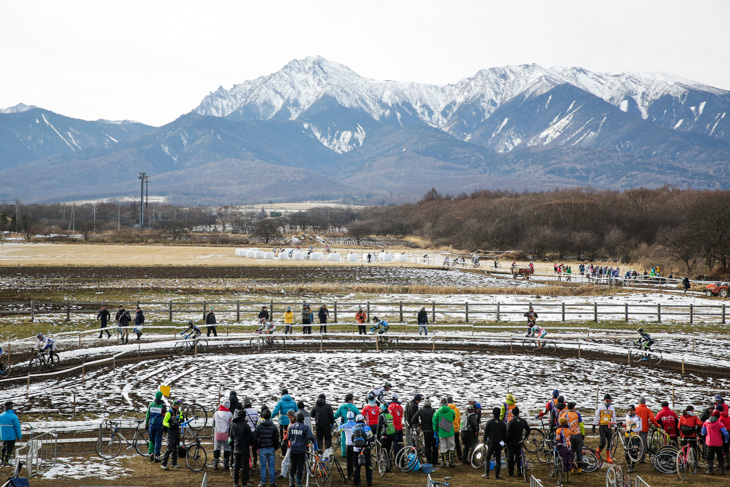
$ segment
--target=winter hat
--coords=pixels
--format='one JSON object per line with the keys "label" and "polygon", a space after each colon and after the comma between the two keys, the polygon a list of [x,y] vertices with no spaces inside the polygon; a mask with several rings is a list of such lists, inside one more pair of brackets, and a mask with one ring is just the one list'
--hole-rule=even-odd
{"label": "winter hat", "polygon": [[640,397],[639,401],[637,402],[640,404],[646,405],[646,401],[645,397]]}
{"label": "winter hat", "polygon": [[285,388],[284,387],[281,391],[281,395],[286,395],[288,394],[288,390]]}
{"label": "winter hat", "polygon": [[305,403],[302,401],[298,401],[297,404],[298,409],[304,409],[305,407]]}
{"label": "winter hat", "polygon": [[296,419],[298,423],[303,423],[305,418],[303,413],[302,412],[298,412],[296,416]]}
{"label": "winter hat", "polygon": [[237,393],[235,391],[231,391],[229,395],[229,397],[231,400],[232,401],[237,400]]}
{"label": "winter hat", "polygon": [[567,405],[568,409],[572,409],[571,410],[575,408],[575,404],[574,402],[571,402],[567,403]]}
{"label": "winter hat", "polygon": [[164,394],[160,391],[157,391],[155,395],[155,398],[159,400],[160,399],[162,399],[163,395]]}
{"label": "winter hat", "polygon": [[467,402],[471,403],[476,402],[476,401],[473,395],[469,395],[471,396],[468,396]]}
{"label": "winter hat", "polygon": [[559,419],[560,426],[561,425],[565,425],[566,427],[569,423],[568,418],[564,416]]}
{"label": "winter hat", "polygon": [[605,394],[604,399],[605,400],[610,400],[612,399],[610,395],[611,394]]}
{"label": "winter hat", "polygon": [[5,411],[10,410],[14,407],[14,403],[11,401],[7,401],[5,404]]}
{"label": "winter hat", "polygon": [[667,401],[663,401],[661,404],[661,407],[668,407],[669,405]]}
{"label": "winter hat", "polygon": [[249,397],[245,397],[243,401],[243,407],[246,408],[250,408],[252,405],[251,399]]}
{"label": "winter hat", "polygon": [[720,394],[716,394],[714,399],[716,403],[717,402],[723,402],[723,399],[721,395]]}
{"label": "winter hat", "polygon": [[555,390],[553,390],[552,395],[553,397],[557,397],[559,396],[559,392],[556,388]]}
{"label": "winter hat", "polygon": [[565,401],[564,396],[560,395],[559,397],[558,395],[557,401],[558,399],[558,403],[564,403]]}
{"label": "winter hat", "polygon": [[725,410],[723,404],[718,404],[715,406],[715,410],[722,412]]}
{"label": "winter hat", "polygon": [[719,418],[721,414],[719,410],[714,410],[712,414],[712,416],[717,417]]}
{"label": "winter hat", "polygon": [[430,399],[426,399],[424,402],[424,407],[432,407],[432,404]]}
{"label": "winter hat", "polygon": [[520,413],[520,411],[518,407],[514,407],[511,412],[512,412],[513,416],[518,416]]}
{"label": "winter hat", "polygon": [[449,404],[453,403],[454,401],[452,396],[447,396],[447,400]]}
{"label": "winter hat", "polygon": [[415,393],[413,400],[416,401],[421,401],[422,399],[422,395],[417,393],[416,395]]}
{"label": "winter hat", "polygon": [[324,393],[320,393],[318,396],[318,399],[326,399],[325,395]]}

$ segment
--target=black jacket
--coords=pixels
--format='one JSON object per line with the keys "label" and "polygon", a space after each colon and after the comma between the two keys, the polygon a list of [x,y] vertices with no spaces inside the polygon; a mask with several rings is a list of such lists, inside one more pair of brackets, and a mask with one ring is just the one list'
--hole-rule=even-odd
{"label": "black jacket", "polygon": [[101,320],[101,322],[102,326],[106,326],[109,318],[110,318],[110,314],[108,310],[100,310],[96,318]]}
{"label": "black jacket", "polygon": [[335,423],[333,409],[323,398],[318,398],[315,405],[310,412],[317,429],[324,429],[326,430],[331,429],[332,425]]}
{"label": "black jacket", "polygon": [[279,437],[277,428],[270,419],[265,420],[257,426],[258,444],[259,448],[271,448],[278,449],[280,445]]}
{"label": "black jacket", "polygon": [[431,407],[424,407],[419,409],[417,413],[414,416],[411,425],[420,425],[421,429],[424,434],[433,434],[433,417],[436,411]]}
{"label": "black jacket", "polygon": [[516,445],[528,435],[530,431],[530,427],[526,420],[516,415],[507,425],[506,438],[505,443],[512,445]]}
{"label": "black jacket", "polygon": [[502,420],[493,418],[488,421],[485,426],[483,443],[490,445],[496,445],[501,441],[505,441],[506,436],[506,432],[507,426]]}
{"label": "black jacket", "polygon": [[237,395],[235,392],[231,392],[229,396],[229,400],[230,404],[229,411],[233,414],[235,415],[236,410],[243,410],[243,407],[241,403],[238,399]]}
{"label": "black jacket", "polygon": [[329,314],[327,309],[323,307],[321,307],[318,312],[318,317],[321,323],[326,323]]}
{"label": "black jacket", "polygon": [[216,319],[214,314],[211,310],[206,316],[206,324],[210,325],[211,324],[216,324]]}
{"label": "black jacket", "polygon": [[413,424],[413,419],[419,409],[419,405],[415,401],[411,400],[406,406],[404,412],[404,418],[406,422],[407,422],[409,426]]}
{"label": "black jacket", "polygon": [[128,326],[131,320],[131,319],[130,315],[128,311],[124,311],[119,317],[119,325],[122,326]]}
{"label": "black jacket", "polygon": [[263,310],[259,313],[258,317],[260,321],[261,318],[265,318],[268,322],[269,318],[269,312],[265,310]]}
{"label": "black jacket", "polygon": [[144,323],[145,319],[145,318],[143,313],[141,309],[140,311],[136,312],[135,321],[135,325],[141,325]]}
{"label": "black jacket", "polygon": [[428,324],[428,313],[424,310],[419,311],[419,312],[417,316],[417,323],[420,324]]}
{"label": "black jacket", "polygon": [[250,448],[254,443],[254,436],[246,420],[242,410],[237,410],[229,430],[229,436],[232,440],[232,451],[235,453],[239,453],[248,452]]}

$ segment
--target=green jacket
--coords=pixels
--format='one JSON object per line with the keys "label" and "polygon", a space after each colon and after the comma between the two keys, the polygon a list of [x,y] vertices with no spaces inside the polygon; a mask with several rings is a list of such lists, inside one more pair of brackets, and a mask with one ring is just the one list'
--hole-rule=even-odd
{"label": "green jacket", "polygon": [[165,403],[158,399],[152,401],[148,406],[145,423],[146,427],[149,427],[149,424],[162,424],[163,419],[167,412],[167,407]]}
{"label": "green jacket", "polygon": [[[453,426],[453,422],[455,419],[455,412],[446,405],[440,407],[434,415],[432,422],[433,430],[437,433],[439,438],[446,438],[453,437],[455,434]],[[450,431],[446,431],[439,426],[439,424],[442,418],[445,418],[451,425]]]}
{"label": "green jacket", "polygon": [[341,417],[341,423],[343,424],[347,422],[347,413],[352,411],[355,417],[359,414],[359,410],[354,404],[350,403],[344,403],[339,407],[334,415],[335,420]]}

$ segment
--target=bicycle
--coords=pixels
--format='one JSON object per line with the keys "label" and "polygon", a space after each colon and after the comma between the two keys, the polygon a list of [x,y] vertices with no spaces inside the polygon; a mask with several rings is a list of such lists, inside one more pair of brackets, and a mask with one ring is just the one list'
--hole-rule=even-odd
{"label": "bicycle", "polygon": [[548,460],[549,476],[555,478],[557,485],[562,486],[564,481],[567,482],[569,479],[569,471],[565,471],[563,463],[563,459],[558,450],[558,442],[553,440],[552,448]]}
{"label": "bicycle", "polygon": [[672,474],[676,473],[677,464],[676,459],[679,449],[671,443],[659,449],[652,459],[652,464],[657,471],[666,474]]}
{"label": "bicycle", "polygon": [[[584,446],[582,450],[582,456],[583,466],[582,471],[587,473],[591,473],[596,471],[600,469],[603,465],[603,461],[596,451],[591,448]],[[575,458],[574,461],[574,467],[578,468],[577,462]]]}
{"label": "bicycle", "polygon": [[310,446],[309,450],[306,455],[306,462],[307,476],[314,479],[315,482],[318,487],[331,487],[330,469],[328,467],[328,461],[323,460],[320,456],[318,451],[314,450],[313,446]]}
{"label": "bicycle", "polygon": [[4,359],[0,359],[0,366],[3,370],[0,370],[0,379],[3,379],[9,377],[11,370],[11,366],[7,360],[3,358]]}
{"label": "bicycle", "polygon": [[328,464],[327,467],[331,475],[336,471],[339,475],[345,484],[347,480],[345,472],[335,454],[333,449],[326,449],[323,455],[324,461]]}
{"label": "bicycle", "polygon": [[422,472],[426,474],[427,478],[426,487],[450,487],[450,484],[447,482],[453,477],[444,477],[444,482],[434,480],[431,478],[431,474],[433,471],[433,466],[430,464],[423,464],[421,468]]}
{"label": "bicycle", "polygon": [[653,424],[650,425],[649,443],[650,444],[646,445],[647,451],[650,455],[654,455],[662,447],[671,444],[671,439],[668,433],[664,429],[657,427]]}
{"label": "bicycle", "polygon": [[270,334],[265,335],[258,331],[255,332],[262,336],[256,337],[250,339],[249,343],[249,347],[257,351],[260,343],[262,347],[268,347],[276,349],[282,349],[284,346],[286,340],[285,337],[279,336],[270,335]]}
{"label": "bicycle", "polygon": [[99,432],[99,436],[95,444],[95,449],[98,455],[105,460],[109,460],[115,458],[120,455],[122,447],[122,441],[126,442],[128,449],[134,448],[139,455],[145,457],[149,455],[148,451],[149,439],[147,430],[139,427],[144,423],[144,420],[135,420],[136,425],[134,436],[130,442],[120,431],[126,427],[121,426],[121,421],[106,420],[100,423]]}
{"label": "bicycle", "polygon": [[606,476],[606,487],[632,487],[629,475],[628,474],[624,475],[621,466],[616,466],[608,469]]}
{"label": "bicycle", "polygon": [[643,361],[648,361],[656,366],[662,362],[662,356],[659,354],[650,350],[645,349],[640,345],[638,340],[634,342],[634,347],[630,351],[630,357],[632,362],[637,363]]}
{"label": "bicycle", "polygon": [[394,462],[397,468],[404,472],[409,472],[415,469],[420,464],[425,463],[425,445],[420,428],[414,428],[417,432],[411,434],[411,445],[404,445],[395,457]]}
{"label": "bicycle", "polygon": [[208,417],[208,413],[205,407],[196,403],[192,403],[184,407],[183,414],[184,420],[187,424],[189,428],[195,431],[200,431],[207,425]]}
{"label": "bicycle", "polygon": [[207,453],[203,446],[197,432],[190,424],[196,419],[192,418],[180,424],[182,441],[181,444],[182,448],[185,452],[185,458],[186,464],[191,471],[198,472],[205,468],[207,464]]}
{"label": "bicycle", "polygon": [[688,472],[694,475],[696,475],[698,463],[695,450],[690,441],[681,448],[677,454],[676,461],[676,468],[679,479],[684,480]]}
{"label": "bicycle", "polygon": [[549,462],[552,450],[554,449],[555,435],[555,430],[553,426],[549,427],[547,435],[545,433],[544,419],[541,417],[540,419],[542,427],[542,439],[540,443],[536,445],[536,455],[539,462],[545,464]]}
{"label": "bicycle", "polygon": [[529,338],[525,338],[522,343],[522,346],[525,351],[530,352],[545,351],[549,353],[556,353],[557,347],[554,341],[545,339]]}
{"label": "bicycle", "polygon": [[182,341],[177,341],[174,346],[174,353],[177,355],[182,355],[188,352],[199,353],[205,352],[208,346],[208,342],[207,339],[199,338],[190,338],[186,335]]}
{"label": "bicycle", "polygon": [[36,357],[35,357],[30,360],[29,367],[30,371],[34,373],[38,373],[45,367],[51,370],[57,367],[60,361],[58,354],[54,351],[50,351],[47,358],[46,354],[41,351],[39,351]]}
{"label": "bicycle", "polygon": [[390,470],[391,464],[390,451],[384,448],[379,438],[375,438],[371,451],[371,456],[372,460],[375,464],[380,475],[383,476]]}
{"label": "bicycle", "polygon": [[375,340],[367,336],[363,338],[363,343],[365,348],[372,349],[376,348],[376,341],[377,339],[377,348],[394,348],[398,346],[398,337],[390,337],[384,334],[379,334]]}
{"label": "bicycle", "polygon": [[639,435],[632,431],[624,431],[622,435],[620,431],[623,425],[623,422],[617,422],[612,428],[614,431],[612,435],[611,454],[615,457],[618,445],[620,443],[631,461],[634,462],[638,462],[644,454],[644,449],[645,449],[643,441]]}

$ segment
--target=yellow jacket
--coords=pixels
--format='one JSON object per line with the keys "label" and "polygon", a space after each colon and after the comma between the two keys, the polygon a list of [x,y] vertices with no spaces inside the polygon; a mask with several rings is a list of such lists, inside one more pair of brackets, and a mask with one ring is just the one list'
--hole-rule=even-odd
{"label": "yellow jacket", "polygon": [[294,315],[292,311],[287,311],[286,313],[285,311],[284,318],[285,324],[293,324]]}
{"label": "yellow jacket", "polygon": [[457,408],[455,404],[448,404],[448,407],[454,411],[455,415],[453,423],[454,425],[454,431],[459,433],[460,429],[460,423],[461,425],[460,414],[459,409]]}

